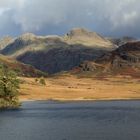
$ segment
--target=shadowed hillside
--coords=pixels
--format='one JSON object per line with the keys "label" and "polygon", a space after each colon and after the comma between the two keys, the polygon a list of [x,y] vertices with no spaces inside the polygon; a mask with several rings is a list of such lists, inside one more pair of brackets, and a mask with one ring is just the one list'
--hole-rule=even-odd
{"label": "shadowed hillside", "polygon": [[34,66],[38,69],[50,73],[50,74],[69,70],[83,62],[83,61],[88,60],[94,60],[104,54],[107,51],[99,50],[94,50],[90,48],[80,47],[75,48],[75,46],[72,46],[68,48],[58,48],[52,49],[48,51],[44,51],[32,52],[34,51],[27,52],[24,54],[18,57],[17,56],[17,60],[21,61],[21,62],[29,64]]}
{"label": "shadowed hillside", "polygon": [[34,77],[38,76],[42,76],[44,75],[45,77],[45,73],[42,72],[36,69],[32,66],[21,63],[11,58],[1,55],[0,56],[0,65],[4,65],[3,66],[16,72],[17,72],[18,75],[21,76]]}

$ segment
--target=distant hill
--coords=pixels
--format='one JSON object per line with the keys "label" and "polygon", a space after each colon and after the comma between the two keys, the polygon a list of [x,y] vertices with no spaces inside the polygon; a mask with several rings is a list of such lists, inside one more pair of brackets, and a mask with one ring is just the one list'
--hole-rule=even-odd
{"label": "distant hill", "polygon": [[117,44],[115,45],[120,46],[128,42],[137,41],[137,39],[132,37],[124,36],[126,37],[118,38],[106,38],[109,40],[114,44]]}
{"label": "distant hill", "polygon": [[41,76],[45,76],[46,74],[36,69],[32,66],[25,64],[19,62],[9,57],[8,57],[1,55],[0,56],[0,65],[2,65],[8,68],[9,69],[13,70],[14,71],[20,76],[35,77]]}
{"label": "distant hill", "polygon": [[121,46],[117,49],[116,50],[106,54],[101,57],[95,61],[86,61],[84,62],[80,65],[74,69],[73,68],[72,72],[85,74],[88,73],[95,75],[113,75],[118,74],[125,75],[129,75],[137,77],[140,77],[140,41],[135,41],[137,42],[129,42]]}
{"label": "distant hill", "polygon": [[63,36],[37,36],[33,34],[29,33],[22,35],[21,36],[16,38],[0,51],[3,55],[7,55],[20,61],[26,64],[29,64],[42,71],[50,73],[56,73],[61,71],[65,71],[69,70],[78,65],[82,62],[86,60],[94,60],[100,57],[105,53],[109,52],[115,49],[116,49],[116,45],[115,45],[108,40],[94,32],[89,31],[85,29],[79,28],[75,28],[70,31],[70,32]]}

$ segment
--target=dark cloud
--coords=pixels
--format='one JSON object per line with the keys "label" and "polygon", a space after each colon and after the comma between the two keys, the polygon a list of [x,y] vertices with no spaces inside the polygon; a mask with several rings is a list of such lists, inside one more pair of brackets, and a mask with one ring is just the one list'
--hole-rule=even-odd
{"label": "dark cloud", "polygon": [[0,0],[0,37],[8,34],[12,35],[16,35],[20,34],[24,32],[32,32],[38,34],[62,34],[74,27],[84,27],[100,33],[107,36],[122,36],[126,35],[131,36],[140,37],[140,31],[139,27],[140,21],[140,12],[139,8],[140,2],[139,0]]}

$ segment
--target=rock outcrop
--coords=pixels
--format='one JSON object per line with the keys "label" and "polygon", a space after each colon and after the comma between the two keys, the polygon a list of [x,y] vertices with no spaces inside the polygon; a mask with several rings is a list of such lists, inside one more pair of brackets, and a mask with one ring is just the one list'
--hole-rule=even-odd
{"label": "rock outcrop", "polygon": [[121,46],[117,49],[116,50],[106,54],[99,58],[95,61],[86,61],[79,65],[79,72],[91,72],[96,75],[97,74],[117,74],[130,75],[135,76],[139,76],[140,78],[140,41],[135,41],[137,42],[130,42],[125,44]]}

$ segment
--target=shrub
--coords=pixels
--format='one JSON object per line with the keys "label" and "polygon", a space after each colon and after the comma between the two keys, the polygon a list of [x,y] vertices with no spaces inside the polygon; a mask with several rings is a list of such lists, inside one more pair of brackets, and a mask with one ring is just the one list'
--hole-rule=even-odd
{"label": "shrub", "polygon": [[44,77],[41,77],[39,81],[40,84],[42,85],[46,85],[46,82]]}
{"label": "shrub", "polygon": [[39,80],[36,78],[35,77],[35,81],[37,84]]}

